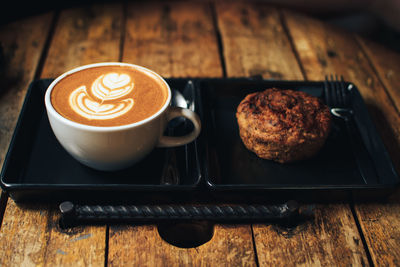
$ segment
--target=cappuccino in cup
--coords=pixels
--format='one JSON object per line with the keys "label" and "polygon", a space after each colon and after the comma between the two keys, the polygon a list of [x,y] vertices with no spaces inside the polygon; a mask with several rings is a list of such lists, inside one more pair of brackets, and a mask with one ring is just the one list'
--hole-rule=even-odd
{"label": "cappuccino in cup", "polygon": [[57,112],[65,118],[78,123],[94,126],[119,126],[133,123],[144,120],[159,111],[166,102],[168,93],[167,88],[164,81],[157,76],[143,70],[129,66],[112,66],[100,66],[82,70],[67,76],[56,84],[53,89],[51,95],[51,101],[52,105]]}
{"label": "cappuccino in cup", "polygon": [[[154,72],[146,68],[128,63],[108,62],[82,66],[65,73],[53,81],[46,92],[45,103],[50,125],[56,137],[63,147],[76,159],[83,164],[96,169],[110,171],[125,168],[139,161],[153,150],[155,146],[167,147],[183,145],[192,141],[199,135],[201,127],[197,114],[187,109],[170,106],[171,98],[171,90],[163,78]],[[167,122],[180,115],[192,121],[195,129],[186,136],[172,137],[163,135]]]}

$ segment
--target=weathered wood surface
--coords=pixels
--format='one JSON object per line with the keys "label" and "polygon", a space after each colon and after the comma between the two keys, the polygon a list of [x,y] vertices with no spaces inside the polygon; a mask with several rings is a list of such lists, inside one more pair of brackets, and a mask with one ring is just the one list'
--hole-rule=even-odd
{"label": "weathered wood surface", "polygon": [[[31,18],[0,26],[0,97],[1,101],[0,110],[0,166],[2,166],[6,152],[8,148],[24,97],[29,84],[34,77],[36,68],[40,60],[46,40],[48,30],[51,23],[53,14],[48,14]],[[7,197],[1,194],[0,209],[0,223],[4,210],[4,203]]]}
{"label": "weathered wood surface", "polygon": [[44,257],[48,239],[50,234],[47,228],[49,214],[47,206],[37,206],[36,209],[28,209],[17,207],[13,201],[9,199],[0,231],[0,264],[3,266],[19,266],[38,265],[44,263]]}
{"label": "weathered wood surface", "polygon": [[119,61],[120,57],[121,30],[123,26],[123,6],[119,4],[117,5],[99,5],[73,9],[64,10],[60,15],[56,24],[56,28],[49,49],[41,75],[42,78],[50,77],[54,78],[66,71],[79,66],[92,63],[110,61]]}
{"label": "weathered wood surface", "polygon": [[296,266],[300,265],[311,266],[364,266],[368,265],[368,260],[364,250],[361,238],[357,230],[352,213],[348,205],[333,204],[329,205],[317,205],[314,209],[313,214],[313,218],[295,227],[286,228],[272,225],[268,226],[258,225],[253,226],[254,236],[256,244],[256,248],[260,266]]}
{"label": "weathered wood surface", "polygon": [[[335,205],[319,205],[315,207],[314,219],[291,229],[286,229],[271,225],[253,225],[254,238],[258,260],[260,266],[326,265],[332,264],[343,265],[367,265],[368,261],[352,214],[349,205],[343,204]],[[291,46],[289,37],[286,33],[277,10],[266,5],[258,4],[236,4],[227,3],[217,5],[218,23],[222,37],[228,77],[235,76],[261,75],[265,78],[282,79],[295,79],[300,80],[304,78]]]}
{"label": "weathered wood surface", "polygon": [[265,78],[276,79],[299,80],[303,80],[301,69],[293,53],[289,40],[281,23],[277,10],[269,6],[258,3],[238,3],[225,2],[216,4],[216,9],[219,29],[221,36],[227,76],[232,77],[254,76],[261,75]]}
{"label": "weathered wood surface", "polygon": [[123,50],[123,61],[144,66],[151,69],[165,77],[222,77],[222,71],[215,30],[212,19],[211,9],[208,4],[172,2],[167,4],[161,3],[157,5],[145,3],[135,3],[128,6],[127,11],[127,20],[125,36],[125,44]]}
{"label": "weathered wood surface", "polygon": [[[104,265],[106,254],[106,235],[107,227],[80,227],[65,231],[59,228],[57,215],[54,207],[46,206],[34,209],[32,207],[18,206],[9,199],[6,209],[0,235],[0,253],[1,265],[35,265],[62,266],[66,265],[75,266],[99,266]],[[119,61],[120,40],[123,10],[121,5],[104,5],[94,7],[71,9],[62,12],[57,20],[56,26],[42,70],[38,70],[41,78],[55,77],[72,68],[81,65],[99,61]],[[45,29],[45,25],[37,24],[38,31]],[[30,67],[21,71],[30,73]]]}
{"label": "weathered wood surface", "polygon": [[334,74],[343,75],[345,79],[354,83],[358,88],[367,106],[373,120],[383,138],[383,140],[391,155],[397,155],[400,148],[400,119],[398,113],[386,91],[376,75],[369,61],[352,35],[334,29],[326,24],[320,23],[316,20],[295,14],[287,12],[285,16],[287,20],[289,31],[294,41],[296,50],[298,53],[306,75],[308,80],[319,80],[324,79],[326,74]]}
{"label": "weathered wood surface", "polygon": [[[19,113],[29,84],[33,79],[45,45],[53,14],[46,14],[44,15],[30,18],[10,24],[3,25],[0,30],[0,40],[1,66],[0,99],[1,103],[0,108],[0,149],[1,167],[12,136]],[[0,265],[7,266],[17,263],[31,262],[35,261],[35,253],[44,245],[39,240],[39,236],[42,241],[46,234],[45,228],[36,227],[35,221],[42,219],[40,212],[24,212],[20,209],[16,209],[12,201],[8,201],[10,207],[5,212],[6,195],[2,193],[0,208],[0,223],[4,213],[5,217],[0,228]],[[25,233],[25,238],[21,239],[17,232],[20,227],[32,223],[34,224],[25,228],[32,230]]]}
{"label": "weathered wood surface", "polygon": [[228,266],[256,266],[254,251],[252,244],[251,229],[248,225],[244,226],[230,225],[215,225],[212,239],[203,245],[193,248],[181,248],[170,245],[159,236],[156,226],[152,225],[144,226],[110,227],[109,260],[109,265],[114,266],[139,265],[144,266]]}
{"label": "weathered wood surface", "polygon": [[400,266],[400,257],[399,253],[400,249],[400,214],[399,193],[397,192],[396,200],[391,201],[387,203],[376,204],[357,204],[355,208],[357,216],[367,244],[373,263],[377,266]]}
{"label": "weathered wood surface", "polygon": [[[36,77],[55,77],[67,70],[83,64],[104,61],[123,61],[146,66],[166,77],[221,77],[225,72],[228,77],[261,75],[265,78],[322,80],[326,74],[341,74],[358,87],[396,166],[400,170],[399,86],[400,81],[396,74],[400,70],[399,55],[358,37],[343,32],[301,15],[285,11],[280,15],[279,10],[260,3],[232,2],[211,4],[195,1],[151,4],[135,2],[123,4],[113,4],[64,10],[53,20],[53,14],[46,14],[21,21],[0,28],[0,63],[2,80],[0,84],[0,156],[2,164],[29,82]],[[53,206],[18,206],[9,198],[4,212],[0,203],[0,217],[5,212],[0,231],[0,266],[46,265],[50,266],[123,265],[333,265],[370,265],[356,225],[358,221],[374,265],[400,265],[400,235],[400,192],[384,203],[354,205],[356,218],[347,204],[314,206],[314,218],[295,227],[285,228],[272,225],[216,225],[211,240],[197,248],[180,248],[170,245],[160,237],[156,226],[118,226],[81,227],[65,230],[58,228],[58,216]],[[218,45],[219,33],[222,41],[220,52]],[[44,50],[49,36],[48,50]]]}
{"label": "weathered wood surface", "polygon": [[[400,265],[400,193],[398,189],[388,200],[382,203],[368,204],[356,204],[355,209],[363,232],[371,254],[371,258],[376,266],[396,266]],[[365,52],[378,76],[391,98],[398,112],[400,108],[400,92],[399,94],[400,79],[397,74],[400,70],[400,55],[397,53],[374,43],[361,38],[356,38]],[[400,171],[399,164],[400,152],[397,150],[391,152],[391,157],[397,164],[397,171]],[[396,140],[399,144],[400,140]]]}
{"label": "weathered wood surface", "polygon": [[[156,7],[150,3],[142,5],[135,3],[128,6],[125,42],[122,61],[143,65],[153,69],[164,76],[180,77],[184,76],[195,77],[222,77],[222,71],[214,29],[211,10],[209,5],[200,3],[190,3],[176,2],[172,4],[162,4]],[[255,266],[255,259],[250,226],[215,226],[213,238],[205,244],[195,248],[181,248],[170,245],[159,236],[156,225],[149,226],[130,226],[122,227],[110,226],[108,263],[113,266],[136,265],[154,266],[189,265],[208,265]]]}
{"label": "weathered wood surface", "polygon": [[[354,36],[349,35],[314,20],[290,13],[285,13],[285,17],[292,36],[302,64],[309,79],[323,79],[325,74],[335,73],[344,75],[345,79],[355,83],[367,104],[371,116],[387,147],[398,170],[399,166],[400,122],[398,108],[393,105],[399,103],[397,88],[398,79],[387,74],[394,70],[399,68],[399,63],[395,63],[396,56],[385,50],[379,50],[377,45],[362,43],[363,50]],[[398,265],[400,261],[399,253],[400,249],[400,216],[399,193],[397,192],[392,198],[390,203],[382,204],[356,204],[355,208],[357,217],[366,240],[373,264],[386,266],[391,265]],[[382,77],[385,73],[388,77]]]}
{"label": "weathered wood surface", "polygon": [[384,86],[387,90],[398,111],[400,107],[400,78],[398,74],[400,73],[400,54],[396,52],[361,37],[357,37],[357,40],[360,44],[363,50],[370,61],[380,80]]}

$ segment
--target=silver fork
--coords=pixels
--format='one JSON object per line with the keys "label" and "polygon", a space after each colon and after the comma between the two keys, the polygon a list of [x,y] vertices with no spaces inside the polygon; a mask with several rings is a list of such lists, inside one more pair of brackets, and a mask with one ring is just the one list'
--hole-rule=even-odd
{"label": "silver fork", "polygon": [[353,114],[353,110],[351,108],[351,104],[350,93],[354,86],[351,83],[346,89],[343,77],[344,76],[340,76],[340,81],[337,75],[334,76],[330,74],[330,79],[326,74],[324,83],[325,85],[325,98],[328,106],[331,107],[331,113],[335,116],[343,119],[346,121],[350,120]]}
{"label": "silver fork", "polygon": [[331,114],[339,118],[344,120],[347,132],[352,148],[353,155],[361,175],[366,184],[377,183],[377,177],[375,169],[373,167],[373,163],[362,141],[354,120],[354,111],[352,107],[352,99],[351,92],[354,87],[351,83],[347,86],[347,88],[342,75],[339,80],[337,75],[330,75],[330,79],[327,75],[324,82],[324,90],[326,103],[330,108]]}

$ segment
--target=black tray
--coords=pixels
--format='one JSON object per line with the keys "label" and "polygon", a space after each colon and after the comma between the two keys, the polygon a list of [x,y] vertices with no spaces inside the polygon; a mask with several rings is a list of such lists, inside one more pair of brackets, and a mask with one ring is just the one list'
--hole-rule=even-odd
{"label": "black tray", "polygon": [[[166,149],[157,148],[143,161],[131,168],[117,172],[102,172],[93,170],[80,164],[67,154],[55,138],[50,128],[43,102],[45,91],[52,80],[39,80],[32,83],[28,91],[1,173],[1,186],[16,202],[29,201],[62,201],[69,200],[87,203],[116,202],[154,203],[227,201],[232,202],[278,201],[294,199],[300,201],[330,201],[347,199],[353,195],[376,199],[386,196],[399,184],[399,180],[388,155],[370,119],[361,97],[356,88],[353,91],[353,108],[355,112],[355,119],[360,132],[359,136],[368,152],[373,170],[360,170],[355,162],[345,127],[340,119],[335,118],[331,134],[326,144],[319,154],[312,159],[290,164],[281,164],[258,158],[244,147],[239,137],[235,114],[237,105],[246,94],[270,87],[287,88],[305,91],[323,99],[323,82],[276,81],[242,78],[236,79],[192,79],[194,86],[192,94],[196,112],[200,115],[203,127],[200,137],[189,145],[173,149],[177,160],[177,168],[181,176],[178,184],[162,184],[161,178],[168,153]],[[167,79],[172,89],[181,91],[186,90],[189,79]],[[361,173],[368,176],[367,180]]]}
{"label": "black tray", "polygon": [[334,117],[332,130],[324,147],[316,156],[308,160],[287,164],[282,164],[258,158],[255,154],[246,149],[240,138],[235,115],[238,104],[249,93],[273,87],[284,89],[291,89],[303,91],[320,98],[324,101],[324,82],[284,81],[277,81],[245,79],[235,79],[223,80],[215,79],[200,81],[198,86],[201,90],[202,105],[200,110],[203,122],[203,130],[206,150],[203,154],[208,157],[206,162],[203,166],[205,180],[209,188],[219,196],[223,196],[228,199],[233,199],[242,192],[258,193],[271,199],[296,199],[300,201],[312,200],[310,201],[347,199],[354,195],[357,199],[377,199],[389,194],[399,183],[399,179],[388,154],[370,118],[361,96],[354,84],[352,92],[352,107],[357,130],[355,138],[361,140],[363,148],[368,155],[361,158],[368,163],[359,167],[356,163],[350,142],[350,138],[343,119]]}

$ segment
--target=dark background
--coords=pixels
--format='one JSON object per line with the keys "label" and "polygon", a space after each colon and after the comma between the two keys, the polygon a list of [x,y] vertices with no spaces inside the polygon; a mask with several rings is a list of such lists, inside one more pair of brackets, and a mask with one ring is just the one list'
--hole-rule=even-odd
{"label": "dark background", "polygon": [[[262,0],[254,1],[255,2],[269,3],[272,5],[290,8],[316,18],[367,38],[399,52],[400,52],[400,33],[385,20],[387,11],[381,12],[374,12],[373,7],[368,9],[363,7],[364,2],[357,0],[348,0],[348,5],[341,3],[347,0],[321,0],[320,4],[315,5],[312,0],[299,1],[295,0]],[[4,7],[0,9],[0,26],[5,26],[9,23],[30,16],[36,15],[47,12],[69,8],[87,6],[92,4],[111,3],[117,1],[107,0],[74,0],[68,1],[66,0],[46,1],[10,0]],[[164,3],[162,1],[152,1],[155,5]],[[400,7],[400,0],[384,0],[385,1],[399,2],[398,6]],[[374,0],[366,0],[365,3],[369,3],[374,2]],[[138,2],[141,0],[125,0],[132,2]],[[397,13],[397,9],[391,11]],[[207,2],[207,1],[196,0],[196,1]],[[382,0],[376,0],[377,3]]]}

